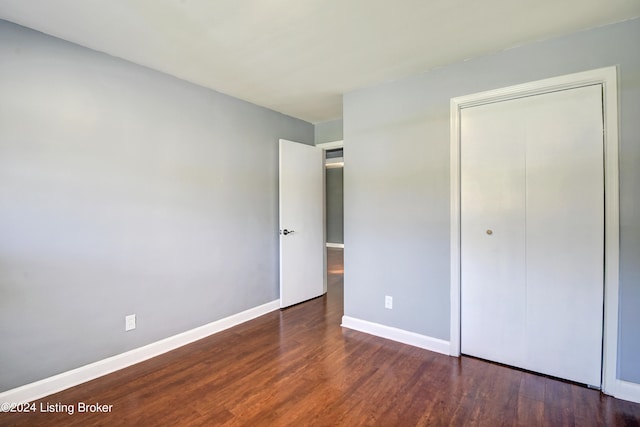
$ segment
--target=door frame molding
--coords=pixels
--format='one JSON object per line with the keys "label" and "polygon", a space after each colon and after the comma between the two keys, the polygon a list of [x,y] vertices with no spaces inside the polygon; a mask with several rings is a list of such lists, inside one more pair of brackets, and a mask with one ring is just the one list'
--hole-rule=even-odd
{"label": "door frame molding", "polygon": [[452,98],[450,104],[450,188],[451,194],[450,209],[451,232],[450,237],[451,283],[450,356],[460,356],[461,309],[460,304],[461,280],[460,274],[461,262],[460,256],[461,230],[460,176],[461,110],[470,107],[563,90],[593,85],[601,85],[603,94],[605,219],[604,268],[604,305],[602,387],[603,392],[614,395],[617,388],[618,316],[619,294],[619,160],[617,66],[612,66],[538,81]]}

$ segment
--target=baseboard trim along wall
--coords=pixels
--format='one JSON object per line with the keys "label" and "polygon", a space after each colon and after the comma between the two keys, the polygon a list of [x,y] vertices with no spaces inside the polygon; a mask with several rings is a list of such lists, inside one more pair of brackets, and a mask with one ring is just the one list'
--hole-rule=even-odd
{"label": "baseboard trim along wall", "polygon": [[146,360],[188,344],[279,309],[280,301],[276,300],[230,316],[138,348],[44,379],[0,393],[0,403],[23,403],[30,402],[97,378]]}
{"label": "baseboard trim along wall", "polygon": [[326,245],[327,248],[344,248],[344,244],[342,243],[331,243],[327,242]]}
{"label": "baseboard trim along wall", "polygon": [[629,382],[623,380],[617,379],[616,382],[616,389],[613,394],[616,398],[633,402],[640,403],[640,384]]}
{"label": "baseboard trim along wall", "polygon": [[396,328],[383,325],[351,317],[347,316],[343,316],[341,326],[380,337],[421,348],[442,354],[449,355],[449,349],[450,345],[449,341],[439,339]]}

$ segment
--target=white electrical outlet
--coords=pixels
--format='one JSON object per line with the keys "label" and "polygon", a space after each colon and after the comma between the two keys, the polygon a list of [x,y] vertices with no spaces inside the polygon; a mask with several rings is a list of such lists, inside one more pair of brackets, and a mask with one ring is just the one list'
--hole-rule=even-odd
{"label": "white electrical outlet", "polygon": [[129,331],[135,329],[136,327],[136,316],[137,315],[133,314],[131,315],[127,315],[125,318],[125,331]]}
{"label": "white electrical outlet", "polygon": [[392,309],[393,307],[393,300],[392,296],[385,296],[385,308],[388,309]]}

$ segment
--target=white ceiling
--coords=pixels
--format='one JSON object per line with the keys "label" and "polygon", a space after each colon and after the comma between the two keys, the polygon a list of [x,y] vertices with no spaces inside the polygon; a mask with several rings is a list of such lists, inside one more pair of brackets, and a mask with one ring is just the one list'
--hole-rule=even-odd
{"label": "white ceiling", "polygon": [[313,123],[342,117],[342,94],[360,88],[418,73],[440,66],[534,41],[640,16],[640,0],[262,0],[0,0],[0,18],[173,75],[180,78]]}

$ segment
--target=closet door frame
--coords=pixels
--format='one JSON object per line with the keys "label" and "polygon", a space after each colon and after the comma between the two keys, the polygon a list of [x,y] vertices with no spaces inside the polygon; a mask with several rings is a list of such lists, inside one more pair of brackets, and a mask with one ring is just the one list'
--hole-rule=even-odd
{"label": "closet door frame", "polygon": [[461,110],[465,108],[529,96],[593,85],[601,85],[603,99],[605,197],[604,288],[603,363],[603,382],[600,387],[604,393],[615,395],[617,386],[618,312],[619,266],[619,184],[617,67],[613,66],[538,81],[459,97],[451,98],[450,121],[450,137],[451,233],[450,237],[451,251],[451,286],[450,355],[460,357],[461,310],[460,301],[461,279],[460,273],[461,263],[461,227],[460,178]]}

